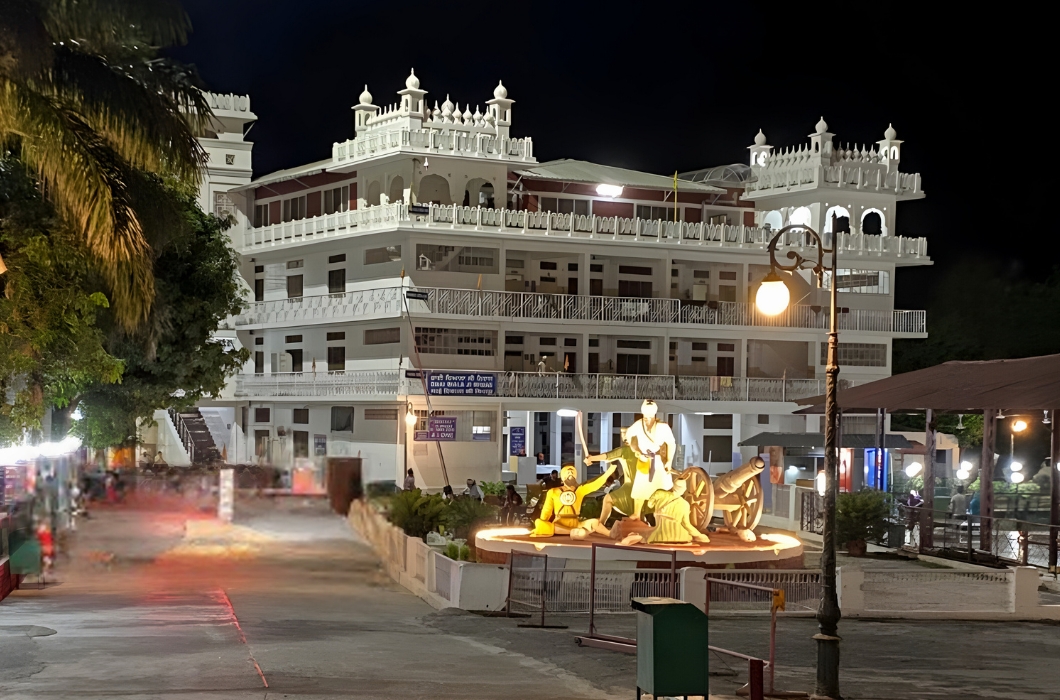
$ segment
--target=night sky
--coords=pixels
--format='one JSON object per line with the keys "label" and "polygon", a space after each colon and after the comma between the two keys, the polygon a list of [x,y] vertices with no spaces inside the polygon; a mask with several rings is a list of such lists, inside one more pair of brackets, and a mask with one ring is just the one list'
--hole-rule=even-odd
{"label": "night sky", "polygon": [[1016,17],[934,16],[935,5],[874,4],[875,13],[798,2],[781,9],[760,4],[539,2],[502,4],[481,2],[231,1],[184,0],[195,29],[189,44],[174,55],[196,65],[209,90],[249,94],[258,122],[253,128],[255,176],[330,156],[331,143],[352,137],[352,107],[366,82],[377,104],[390,104],[413,66],[430,100],[483,104],[501,78],[514,101],[512,135],[533,137],[538,162],[570,157],[664,174],[747,160],[747,148],[761,127],[774,147],[803,143],[822,114],[840,143],[874,144],[891,122],[903,140],[902,171],[922,173],[927,199],[899,206],[897,234],[927,237],[936,266],[903,271],[897,280],[898,306],[923,309],[923,295],[940,273],[963,257],[976,256],[1001,262],[1011,276],[1040,279],[1058,264],[1056,238],[1049,221],[1039,224],[1035,212],[1049,211],[1045,177],[1052,146],[1042,141],[1055,120],[1040,95],[1056,79],[1044,73],[1035,23]]}

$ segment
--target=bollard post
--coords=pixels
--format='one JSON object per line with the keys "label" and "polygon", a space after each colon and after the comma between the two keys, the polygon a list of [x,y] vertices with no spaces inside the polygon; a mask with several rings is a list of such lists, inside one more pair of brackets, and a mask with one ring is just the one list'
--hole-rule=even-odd
{"label": "bollard post", "polygon": [[750,700],[764,700],[763,668],[764,664],[763,660],[759,659],[751,659],[749,662],[749,696]]}

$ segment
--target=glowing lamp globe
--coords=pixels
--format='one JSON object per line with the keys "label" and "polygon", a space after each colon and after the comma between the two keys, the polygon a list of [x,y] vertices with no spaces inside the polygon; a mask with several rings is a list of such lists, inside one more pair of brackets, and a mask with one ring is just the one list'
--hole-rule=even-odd
{"label": "glowing lamp globe", "polygon": [[956,478],[963,481],[968,479],[971,473],[965,470],[960,470],[956,472]]}
{"label": "glowing lamp globe", "polygon": [[1013,461],[1010,465],[1011,472],[1021,472],[1023,468],[1023,464],[1017,461]]}
{"label": "glowing lamp globe", "polygon": [[414,412],[410,409],[408,409],[405,418],[406,425],[411,428],[415,427],[417,423],[418,418]]}
{"label": "glowing lamp globe", "polygon": [[827,483],[826,478],[826,472],[821,471],[817,473],[815,480],[815,484],[818,495],[823,496],[825,495]]}
{"label": "glowing lamp globe", "polygon": [[756,295],[756,306],[761,313],[770,316],[775,316],[786,309],[790,300],[790,293],[786,285],[780,277],[771,271],[759,286]]}
{"label": "glowing lamp globe", "polygon": [[1017,433],[1022,432],[1027,429],[1028,425],[1026,421],[1022,420],[1015,420],[1012,425],[1012,431]]}
{"label": "glowing lamp globe", "polygon": [[1023,482],[1025,478],[1021,472],[1013,472],[1010,477],[1010,481],[1015,484],[1018,484]]}
{"label": "glowing lamp globe", "polygon": [[919,462],[914,462],[905,467],[905,474],[910,478],[914,477],[920,473],[924,467]]}

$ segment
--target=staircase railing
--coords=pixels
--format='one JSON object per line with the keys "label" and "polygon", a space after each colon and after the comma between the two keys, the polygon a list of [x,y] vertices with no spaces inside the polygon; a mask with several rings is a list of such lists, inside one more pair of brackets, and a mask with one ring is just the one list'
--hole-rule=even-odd
{"label": "staircase railing", "polygon": [[189,457],[190,463],[195,464],[195,445],[189,428],[180,413],[171,407],[168,411],[169,416],[184,447]]}

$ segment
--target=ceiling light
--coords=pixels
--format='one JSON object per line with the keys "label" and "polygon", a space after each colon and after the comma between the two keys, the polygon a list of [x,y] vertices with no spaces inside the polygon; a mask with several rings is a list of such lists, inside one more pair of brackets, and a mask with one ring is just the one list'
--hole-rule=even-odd
{"label": "ceiling light", "polygon": [[608,184],[599,184],[596,189],[597,194],[613,198],[620,196],[623,192],[623,187],[618,185]]}

